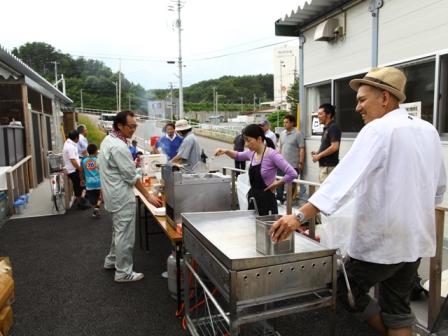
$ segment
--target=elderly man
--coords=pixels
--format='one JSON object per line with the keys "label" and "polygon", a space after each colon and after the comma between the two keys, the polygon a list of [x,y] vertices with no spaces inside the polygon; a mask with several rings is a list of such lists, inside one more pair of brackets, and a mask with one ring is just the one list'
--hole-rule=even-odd
{"label": "elderly man", "polygon": [[79,159],[81,160],[87,156],[88,156],[87,150],[88,142],[86,136],[87,138],[87,129],[85,125],[81,124],[77,127],[77,129],[79,133],[79,140],[77,144],[78,150]]}
{"label": "elderly man", "polygon": [[175,126],[175,130],[183,139],[183,140],[178,150],[176,155],[170,161],[176,163],[188,164],[191,170],[200,160],[200,148],[197,140],[192,130],[192,126],[188,124],[187,120],[181,119],[176,122]]}
{"label": "elderly man", "polygon": [[275,144],[277,143],[277,139],[275,133],[270,130],[270,124],[267,120],[263,120],[259,125],[263,130],[265,132],[265,136],[270,138],[273,142]]}
{"label": "elderly man", "polygon": [[[331,215],[345,202],[356,189],[356,199],[346,265],[349,281],[355,300],[355,308],[350,308],[347,297],[348,289],[342,276],[338,281],[338,297],[346,307],[382,335],[412,335],[412,327],[417,321],[410,307],[410,296],[421,258],[434,256],[436,244],[434,206],[441,202],[446,188],[446,176],[441,144],[438,132],[430,123],[409,115],[398,103],[405,100],[404,90],[406,78],[402,72],[393,67],[373,68],[363,79],[353,79],[349,86],[357,92],[357,112],[361,114],[365,124],[348,153],[309,201],[294,214],[283,217],[274,224],[269,234],[275,233],[272,240],[281,241],[308,219],[320,212]],[[368,295],[369,289],[379,282],[380,294],[378,302]]]}
{"label": "elderly man", "polygon": [[135,241],[135,196],[133,191],[134,185],[146,199],[150,203],[157,207],[161,206],[162,202],[148,192],[141,181],[141,177],[137,172],[128,144],[128,139],[132,137],[138,126],[133,111],[125,110],[118,113],[113,122],[113,129],[101,144],[101,149],[99,157],[100,164],[100,176],[105,208],[111,214],[113,227],[111,247],[104,264],[104,269],[115,269],[115,282],[131,282],[143,279],[144,275],[133,271],[133,259],[132,254]]}

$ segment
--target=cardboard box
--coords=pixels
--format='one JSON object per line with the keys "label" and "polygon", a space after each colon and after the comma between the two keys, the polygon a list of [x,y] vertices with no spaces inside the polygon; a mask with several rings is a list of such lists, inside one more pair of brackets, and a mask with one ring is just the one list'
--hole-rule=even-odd
{"label": "cardboard box", "polygon": [[14,282],[12,278],[9,275],[5,274],[0,274],[0,307],[3,307],[10,297],[14,290]]}
{"label": "cardboard box", "polygon": [[10,262],[9,257],[4,257],[0,256],[0,273],[4,274],[8,274],[11,278],[13,278],[12,271],[11,263]]}
{"label": "cardboard box", "polygon": [[0,333],[3,333],[4,336],[8,336],[9,331],[13,324],[13,312],[12,307],[8,306],[9,307],[3,308],[0,312]]}

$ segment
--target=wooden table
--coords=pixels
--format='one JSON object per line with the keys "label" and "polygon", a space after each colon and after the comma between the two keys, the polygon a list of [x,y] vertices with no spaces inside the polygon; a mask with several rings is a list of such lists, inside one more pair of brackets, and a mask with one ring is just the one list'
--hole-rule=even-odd
{"label": "wooden table", "polygon": [[[181,272],[180,261],[181,257],[182,235],[175,230],[171,224],[167,221],[165,216],[158,216],[154,215],[156,207],[149,203],[143,195],[134,187],[134,193],[137,199],[137,214],[140,239],[140,246],[142,249],[142,227],[141,229],[142,219],[144,219],[144,227],[145,247],[148,252],[148,237],[150,234],[148,233],[149,217],[151,216],[170,240],[175,245],[176,253],[176,273],[177,295],[178,311],[180,311],[182,302],[181,295]],[[142,203],[144,206],[145,211],[144,216],[141,216],[140,211]],[[150,190],[150,187],[146,188]]]}

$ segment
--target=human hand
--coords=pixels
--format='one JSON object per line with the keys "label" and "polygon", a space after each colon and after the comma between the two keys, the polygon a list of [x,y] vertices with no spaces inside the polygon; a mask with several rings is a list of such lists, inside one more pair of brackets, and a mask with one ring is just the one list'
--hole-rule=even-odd
{"label": "human hand", "polygon": [[227,151],[227,149],[219,148],[217,148],[214,152],[214,156],[219,156],[225,154]]}
{"label": "human hand", "polygon": [[280,182],[278,181],[276,181],[274,182],[265,188],[264,191],[270,191],[275,192],[276,188],[280,185]]}
{"label": "human hand", "polygon": [[277,242],[279,243],[286,239],[290,234],[294,234],[294,231],[302,224],[297,220],[296,215],[292,214],[283,216],[276,222],[274,224],[271,228],[268,233],[271,237],[272,242]]}
{"label": "human hand", "polygon": [[313,151],[309,154],[311,154],[311,156],[313,156],[317,154],[317,152]]}
{"label": "human hand", "polygon": [[80,186],[84,187],[85,185],[85,180],[81,180],[80,182]]}
{"label": "human hand", "polygon": [[314,163],[320,160],[320,155],[318,154],[314,154],[312,158],[313,162]]}
{"label": "human hand", "polygon": [[156,197],[152,195],[148,194],[145,198],[146,198],[148,202],[149,202],[153,205],[158,208],[163,206],[163,202]]}

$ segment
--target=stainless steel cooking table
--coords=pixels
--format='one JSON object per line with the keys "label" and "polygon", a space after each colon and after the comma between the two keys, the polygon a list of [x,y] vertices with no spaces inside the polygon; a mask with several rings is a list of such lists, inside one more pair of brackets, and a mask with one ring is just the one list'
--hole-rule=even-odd
{"label": "stainless steel cooking table", "polygon": [[[229,312],[224,312],[221,307],[217,307],[219,313],[201,318],[192,318],[189,313],[188,291],[185,292],[187,326],[194,336],[210,334],[210,327],[201,325],[214,324],[217,318],[228,327],[227,332],[230,336],[260,334],[255,332],[243,333],[250,329],[243,326],[251,325],[277,317],[329,306],[329,334],[334,335],[336,291],[337,258],[335,249],[330,249],[296,232],[294,253],[278,255],[264,255],[256,251],[255,211],[222,211],[222,212],[182,213],[183,231],[183,242],[185,253],[184,276],[185,288],[188,288],[188,278],[190,273],[196,278],[198,283],[203,285],[203,280],[191,266],[191,258],[195,261],[211,282],[215,285],[229,305]],[[307,301],[299,303],[284,302],[290,299],[306,295]],[[262,335],[279,335],[272,330]],[[216,325],[212,325],[213,334],[217,334],[214,329]],[[213,304],[220,305],[212,298]],[[330,283],[332,291],[327,290]],[[201,286],[207,291],[206,286]],[[275,308],[273,302],[277,302]]]}

